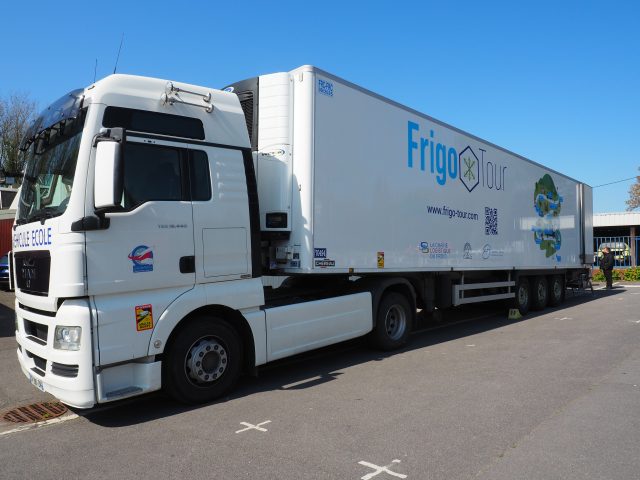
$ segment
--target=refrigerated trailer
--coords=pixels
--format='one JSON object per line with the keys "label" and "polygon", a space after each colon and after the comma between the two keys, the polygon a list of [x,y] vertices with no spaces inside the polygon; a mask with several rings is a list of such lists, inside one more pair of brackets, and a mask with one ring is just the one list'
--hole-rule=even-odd
{"label": "refrigerated trailer", "polygon": [[17,354],[20,365],[30,382],[70,405],[83,408],[162,389],[184,402],[207,402],[230,391],[238,377],[268,362],[366,334],[379,349],[394,349],[406,344],[418,308],[426,312],[495,299],[511,303],[522,312],[562,303],[566,284],[587,274],[592,255],[592,188],[562,174],[316,68],[307,65],[292,71],[260,76],[217,89],[157,79],[115,74],[62,97],[41,114],[21,144],[27,163],[13,235]]}

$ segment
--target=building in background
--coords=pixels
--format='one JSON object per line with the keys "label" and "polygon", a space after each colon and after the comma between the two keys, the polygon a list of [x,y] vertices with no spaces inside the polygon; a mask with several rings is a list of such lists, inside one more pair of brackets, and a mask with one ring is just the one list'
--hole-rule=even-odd
{"label": "building in background", "polygon": [[0,187],[0,256],[4,255],[12,249],[12,229],[17,206],[19,189],[16,189],[8,187]]}
{"label": "building in background", "polygon": [[599,261],[602,256],[602,251],[605,246],[609,246],[614,255],[616,267],[634,267],[640,265],[640,238],[636,235],[640,233],[640,212],[618,212],[616,213],[608,213],[594,214],[593,222],[594,228],[594,251],[596,252],[594,260],[595,264],[599,266]]}

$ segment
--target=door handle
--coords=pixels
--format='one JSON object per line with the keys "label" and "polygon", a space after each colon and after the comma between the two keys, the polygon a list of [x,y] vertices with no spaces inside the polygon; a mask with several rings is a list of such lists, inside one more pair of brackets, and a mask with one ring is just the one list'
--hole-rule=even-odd
{"label": "door handle", "polygon": [[181,273],[195,273],[195,256],[182,256],[179,261],[179,268]]}

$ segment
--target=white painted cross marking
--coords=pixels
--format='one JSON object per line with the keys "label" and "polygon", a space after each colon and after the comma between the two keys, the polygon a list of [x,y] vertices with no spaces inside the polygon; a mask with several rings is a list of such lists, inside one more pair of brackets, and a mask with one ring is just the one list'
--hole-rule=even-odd
{"label": "white painted cross marking", "polygon": [[470,347],[475,347],[475,344],[468,344],[465,346]]}
{"label": "white painted cross marking", "polygon": [[570,320],[573,318],[569,317],[565,317],[559,318],[560,317],[555,317],[555,320],[559,320],[561,321],[566,320]]}
{"label": "white painted cross marking", "polygon": [[391,466],[395,463],[400,463],[400,460],[394,459],[391,464],[382,467],[365,461],[357,462],[361,465],[374,469],[375,471],[365,475],[361,477],[361,480],[369,480],[383,472],[395,477],[405,479],[403,478],[407,478],[407,475],[402,474],[391,471],[389,468]]}
{"label": "white painted cross marking", "polygon": [[262,428],[261,426],[271,422],[272,421],[268,420],[255,425],[245,422],[240,422],[241,425],[245,425],[247,427],[245,428],[237,431],[234,433],[241,433],[248,430],[254,429],[263,432],[267,432],[267,428]]}
{"label": "white painted cross marking", "polygon": [[640,324],[640,320],[638,320],[633,323]]}

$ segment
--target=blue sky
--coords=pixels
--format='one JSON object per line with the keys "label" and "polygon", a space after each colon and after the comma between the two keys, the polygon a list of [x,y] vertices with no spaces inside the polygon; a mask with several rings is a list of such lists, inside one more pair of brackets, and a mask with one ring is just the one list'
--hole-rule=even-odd
{"label": "blue sky", "polygon": [[[1,39],[4,48],[0,74],[0,95],[25,91],[43,107],[68,91],[92,83],[96,58],[98,79],[112,73],[122,32],[125,37],[117,71],[218,87],[255,75],[289,70],[303,64],[312,64],[594,186],[637,175],[640,158],[635,142],[640,132],[640,29],[640,1],[601,2],[581,1],[490,2],[466,1],[435,2],[319,1],[220,2],[214,1],[45,2],[37,0],[30,2],[9,1],[3,5]],[[594,211],[623,211],[631,181],[594,189]]]}

